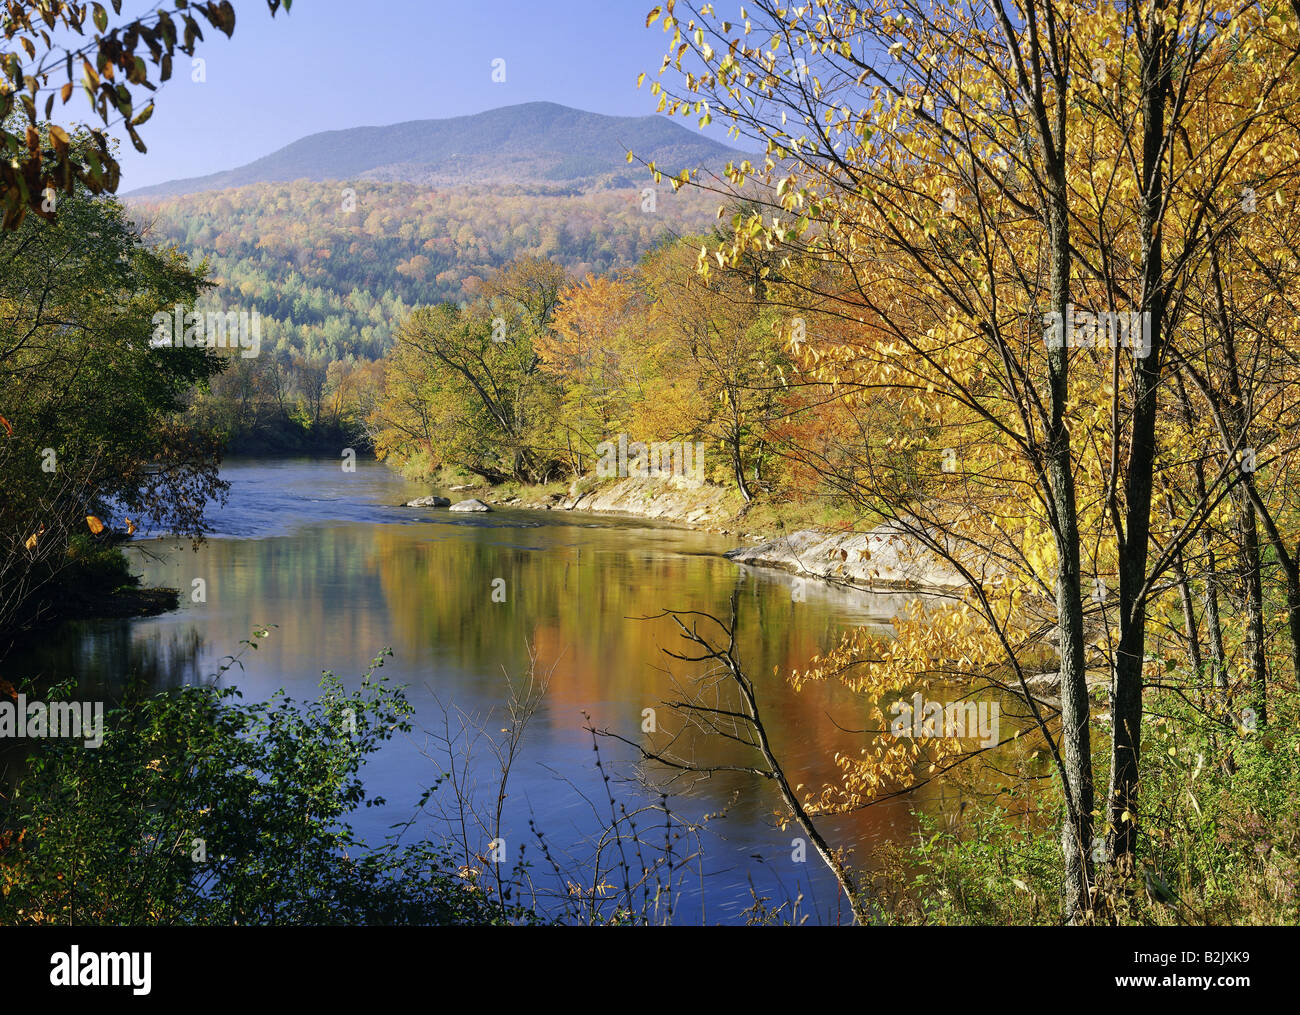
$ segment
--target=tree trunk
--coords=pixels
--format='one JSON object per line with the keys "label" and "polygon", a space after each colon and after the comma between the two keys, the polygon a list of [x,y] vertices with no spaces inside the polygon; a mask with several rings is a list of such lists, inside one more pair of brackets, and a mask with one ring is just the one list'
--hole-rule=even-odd
{"label": "tree trunk", "polygon": [[1252,474],[1246,474],[1243,478],[1244,491],[1264,527],[1266,535],[1275,552],[1278,563],[1283,572],[1287,593],[1288,629],[1291,646],[1293,683],[1300,688],[1300,546],[1293,555],[1288,549],[1274,518],[1258,493]]}
{"label": "tree trunk", "polygon": [[[1221,692],[1227,690],[1227,675],[1226,656],[1223,644],[1219,607],[1217,562],[1212,543],[1212,537],[1208,530],[1203,530],[1202,539],[1206,555],[1206,569],[1204,602],[1211,663],[1215,686]],[[1204,498],[1204,482],[1201,478],[1201,497]]]}
{"label": "tree trunk", "polygon": [[1122,876],[1132,872],[1136,859],[1146,608],[1145,584],[1148,559],[1156,441],[1155,432],[1165,305],[1162,223],[1164,204],[1162,157],[1164,153],[1165,107],[1170,81],[1170,54],[1164,22],[1166,2],[1155,0],[1138,44],[1142,60],[1142,97],[1143,195],[1139,216],[1142,239],[1141,311],[1150,315],[1150,344],[1144,356],[1134,356],[1134,383],[1130,453],[1124,482],[1125,532],[1116,535],[1119,541],[1120,629],[1111,690],[1112,730],[1108,849],[1111,864]]}
{"label": "tree trunk", "polygon": [[1185,630],[1188,646],[1188,656],[1193,672],[1199,681],[1202,671],[1203,661],[1199,638],[1198,622],[1194,610],[1194,603],[1188,580],[1179,554],[1175,559],[1173,569],[1179,590],[1183,613]]}
{"label": "tree trunk", "polygon": [[[1054,531],[1057,555],[1056,603],[1057,607],[1062,711],[1062,759],[1066,815],[1062,823],[1061,844],[1065,878],[1064,918],[1069,923],[1087,921],[1092,909],[1092,840],[1094,796],[1090,734],[1090,706],[1086,686],[1079,539],[1070,435],[1063,418],[1068,399],[1069,348],[1049,349],[1050,422],[1047,437],[1047,468],[1055,517]],[[1050,215],[1051,251],[1051,305],[1064,321],[1069,297],[1069,234],[1066,184],[1063,169],[1058,163],[1053,181],[1056,199]]]}
{"label": "tree trunk", "polygon": [[[1223,644],[1219,605],[1217,562],[1208,515],[1200,528],[1201,544],[1205,561],[1204,579],[1205,585],[1203,600],[1207,638],[1214,685],[1221,692],[1227,689],[1226,655]],[[1175,374],[1175,379],[1184,421],[1190,431],[1194,426],[1195,414],[1181,374]],[[1203,461],[1198,458],[1193,461],[1194,491],[1198,503],[1209,504]]]}
{"label": "tree trunk", "polygon": [[1246,615],[1245,648],[1252,688],[1251,705],[1255,712],[1258,725],[1262,727],[1267,722],[1267,665],[1263,615],[1261,569],[1256,513],[1254,505],[1244,494],[1239,498],[1242,503],[1238,519],[1239,549],[1244,609]]}
{"label": "tree trunk", "polygon": [[745,477],[741,448],[741,437],[738,429],[733,429],[730,442],[732,447],[732,452],[734,472],[738,489],[747,505],[753,499]]}
{"label": "tree trunk", "polygon": [[[1296,555],[1290,555],[1287,560],[1281,562],[1285,575],[1287,590],[1288,626],[1291,645],[1293,684],[1293,689],[1300,689],[1300,568],[1297,564]],[[1299,547],[1296,553],[1300,553]]]}

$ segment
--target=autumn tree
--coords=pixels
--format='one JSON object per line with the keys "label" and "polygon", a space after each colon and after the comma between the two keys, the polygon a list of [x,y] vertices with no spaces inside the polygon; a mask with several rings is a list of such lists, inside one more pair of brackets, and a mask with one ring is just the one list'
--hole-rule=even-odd
{"label": "autumn tree", "polygon": [[761,482],[766,433],[780,411],[781,389],[775,378],[786,359],[772,315],[761,307],[762,292],[755,292],[741,268],[704,277],[697,272],[700,245],[684,241],[665,245],[647,256],[639,274],[649,312],[644,325],[654,340],[665,343],[668,359],[674,366],[671,386],[654,402],[687,432],[702,434],[723,453],[729,475],[746,503],[752,500],[754,487]]}
{"label": "autumn tree", "polygon": [[559,389],[556,424],[566,462],[575,476],[590,471],[599,444],[629,427],[630,413],[648,397],[645,366],[655,355],[654,343],[644,329],[644,305],[634,277],[614,278],[589,276],[582,282],[570,285],[563,293],[551,331],[539,339],[540,368]]}
{"label": "autumn tree", "polygon": [[[822,266],[810,288],[770,287],[792,321],[812,315],[844,338],[802,343],[802,374],[845,399],[893,398],[916,424],[901,440],[868,433],[850,462],[861,501],[967,580],[963,619],[928,651],[974,677],[1023,683],[1040,607],[1047,607],[1061,689],[1059,731],[1039,722],[1060,778],[1067,920],[1088,920],[1094,910],[1092,720],[1086,675],[1101,660],[1111,686],[1110,785],[1105,807],[1107,865],[1122,877],[1133,869],[1140,816],[1138,790],[1148,612],[1181,554],[1234,480],[1224,469],[1206,477],[1206,490],[1165,527],[1156,517],[1156,477],[1173,435],[1157,433],[1162,396],[1180,354],[1187,297],[1214,235],[1235,221],[1251,148],[1280,129],[1293,105],[1294,21],[1252,6],[1194,9],[1158,0],[1148,5],[974,4],[954,8],[904,0],[863,6],[827,0],[796,8],[757,0],[735,21],[672,0],[649,15],[672,36],[664,67],[676,70],[675,84],[652,83],[662,111],[730,122],[735,133],[763,143],[763,156],[728,168],[731,185],[759,181],[770,187],[763,212],[739,216],[713,257],[723,267],[756,250]],[[879,645],[864,654],[848,647],[838,662],[878,670]],[[1111,576],[1117,576],[1118,605],[1105,607]]]}
{"label": "autumn tree", "polygon": [[[408,386],[411,375],[418,374],[423,392],[415,420],[406,412],[381,405],[370,423],[379,434],[379,453],[410,456],[409,435],[424,430],[434,465],[452,464],[490,479],[544,480],[555,472],[562,442],[555,433],[555,391],[541,367],[538,344],[549,329],[566,279],[563,268],[551,262],[533,259],[509,265],[485,281],[479,300],[463,310],[448,304],[415,310],[400,329],[395,350],[388,358],[389,385],[400,390]],[[433,422],[432,429],[421,425],[425,416]]]}

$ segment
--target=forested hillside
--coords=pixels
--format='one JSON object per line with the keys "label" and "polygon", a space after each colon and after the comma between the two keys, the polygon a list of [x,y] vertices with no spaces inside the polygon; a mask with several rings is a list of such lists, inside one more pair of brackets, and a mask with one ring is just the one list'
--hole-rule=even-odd
{"label": "forested hillside", "polygon": [[235,190],[131,202],[132,213],[157,243],[175,244],[194,261],[207,260],[215,288],[210,298],[224,306],[257,311],[264,316],[262,353],[294,353],[331,359],[379,357],[390,345],[392,333],[413,306],[472,300],[485,277],[514,259],[533,256],[555,260],[577,277],[608,273],[630,265],[666,235],[695,233],[716,220],[718,199],[693,189],[674,193],[666,179],[654,188],[652,211],[645,191],[651,180],[642,185],[586,192],[571,187],[479,186],[433,189],[406,183],[298,182],[249,186]]}
{"label": "forested hillside", "polygon": [[206,429],[224,436],[233,451],[295,451],[369,442],[360,425],[375,375],[371,365],[392,347],[396,331],[415,308],[448,303],[465,306],[479,299],[484,281],[510,263],[537,258],[557,265],[572,279],[613,274],[637,265],[646,252],[677,236],[701,234],[718,222],[719,198],[693,187],[675,191],[669,174],[688,168],[716,172],[742,154],[663,117],[610,117],[548,103],[530,103],[463,117],[325,132],[306,137],[236,170],[151,187],[126,200],[132,217],[152,244],[175,247],[213,283],[199,308],[260,314],[260,339],[256,354],[238,357],[207,391],[196,393],[191,412]]}

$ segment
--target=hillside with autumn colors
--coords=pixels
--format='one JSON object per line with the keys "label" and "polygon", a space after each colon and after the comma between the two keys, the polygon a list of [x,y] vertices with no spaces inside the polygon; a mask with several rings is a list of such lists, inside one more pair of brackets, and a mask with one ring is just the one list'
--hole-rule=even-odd
{"label": "hillside with autumn colors", "polygon": [[263,348],[339,358],[379,356],[389,346],[392,332],[413,306],[472,300],[484,278],[514,259],[533,256],[554,259],[576,276],[612,273],[636,263],[644,252],[674,234],[698,232],[716,220],[718,200],[696,191],[673,192],[666,180],[654,188],[654,211],[643,210],[646,185],[584,192],[565,186],[477,186],[431,189],[405,183],[343,184],[301,181],[130,203],[131,213],[157,243],[174,244],[194,262],[206,261],[216,288],[209,297],[224,306],[257,311],[264,317]]}

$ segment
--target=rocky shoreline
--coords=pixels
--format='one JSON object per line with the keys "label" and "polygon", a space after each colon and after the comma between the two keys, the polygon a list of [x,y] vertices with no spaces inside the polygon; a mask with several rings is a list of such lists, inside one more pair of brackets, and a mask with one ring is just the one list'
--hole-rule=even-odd
{"label": "rocky shoreline", "polygon": [[813,578],[868,592],[912,592],[923,595],[951,593],[966,584],[958,574],[911,543],[904,535],[884,525],[866,533],[802,530],[774,537],[733,528],[740,516],[732,489],[674,477],[627,478],[596,486],[576,480],[565,493],[493,496],[477,487],[460,488],[457,492],[479,491],[482,498],[454,503],[447,497],[431,495],[408,502],[407,507],[442,507],[451,510],[491,510],[491,506],[513,509],[579,511],[662,520],[693,529],[737,536],[752,543],[726,552],[724,556],[739,564],[783,570],[795,576]]}
{"label": "rocky shoreline", "polygon": [[872,592],[911,592],[936,595],[954,592],[965,587],[966,581],[943,561],[926,552],[904,534],[886,524],[867,532],[830,533],[816,530],[801,530],[749,547],[741,547],[724,554],[727,558],[739,563],[778,568],[802,577],[817,577]]}

